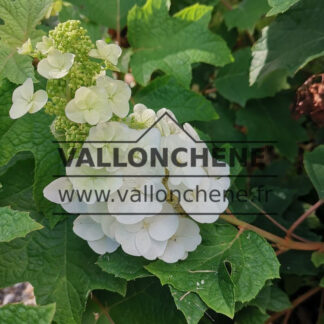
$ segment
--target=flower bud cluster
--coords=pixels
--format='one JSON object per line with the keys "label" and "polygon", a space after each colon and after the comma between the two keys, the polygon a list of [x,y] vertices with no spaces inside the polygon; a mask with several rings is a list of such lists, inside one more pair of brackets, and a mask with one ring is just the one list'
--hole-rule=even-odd
{"label": "flower bud cluster", "polygon": [[77,20],[71,20],[61,23],[53,30],[49,32],[49,36],[54,40],[55,46],[58,50],[64,53],[72,53],[76,55],[75,61],[88,61],[88,54],[94,46],[92,42],[85,29],[81,26],[81,22]]}

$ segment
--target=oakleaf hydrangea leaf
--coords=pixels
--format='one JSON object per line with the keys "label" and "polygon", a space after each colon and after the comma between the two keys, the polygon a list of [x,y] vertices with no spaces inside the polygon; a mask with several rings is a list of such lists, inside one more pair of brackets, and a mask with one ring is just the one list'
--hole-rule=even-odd
{"label": "oakleaf hydrangea leaf", "polygon": [[296,72],[312,60],[321,56],[324,54],[324,21],[322,15],[324,8],[324,2],[315,0],[302,0],[287,12],[277,17],[277,19],[262,31],[262,36],[256,43],[253,48],[252,53],[253,57],[250,70],[250,85],[256,82],[262,82],[274,73],[281,73],[283,82],[289,76],[293,76]]}
{"label": "oakleaf hydrangea leaf", "polygon": [[239,3],[237,7],[231,10],[226,12],[224,15],[225,22],[229,29],[236,27],[242,30],[253,30],[254,26],[261,16],[267,12],[270,8],[268,4],[268,0],[244,0]]}
{"label": "oakleaf hydrangea leaf", "polygon": [[129,41],[134,51],[131,61],[131,68],[137,82],[145,86],[150,79],[153,71],[160,70],[167,74],[172,75],[184,86],[189,86],[191,79],[191,64],[199,62],[208,63],[217,66],[222,66],[232,61],[232,57],[228,48],[225,42],[222,38],[208,30],[208,25],[213,7],[196,4],[186,8],[172,16],[169,16],[167,2],[166,0],[148,0],[143,7],[136,6],[129,12],[128,19],[128,35]]}
{"label": "oakleaf hydrangea leaf", "polygon": [[[275,141],[274,146],[277,147],[282,154],[292,160],[296,157],[298,149],[297,144],[307,139],[307,135],[305,131],[291,116],[289,108],[289,101],[284,97],[277,97],[274,99],[269,99],[261,101],[254,101],[247,105],[247,107],[238,111],[237,116],[237,123],[240,125],[244,125],[247,129],[247,140],[252,141],[258,140],[261,141]],[[262,142],[259,146],[263,146]]]}
{"label": "oakleaf hydrangea leaf", "polygon": [[125,27],[127,18],[128,11],[136,4],[141,5],[145,4],[145,0],[120,0],[116,1],[96,0],[70,0],[70,2],[76,5],[80,10],[83,14],[93,21],[99,24],[106,26],[113,29],[117,29],[119,23],[119,29]]}
{"label": "oakleaf hydrangea leaf", "polygon": [[0,79],[7,78],[12,82],[20,84],[24,82],[28,77],[32,77],[34,80],[34,69],[32,65],[32,59],[27,56],[17,54],[17,48],[21,46],[30,38],[33,41],[37,40],[42,34],[42,31],[36,30],[36,26],[44,16],[52,2],[52,0],[39,0],[35,1],[23,0],[0,0],[0,17],[4,22],[4,24],[0,26],[0,37],[1,41],[0,50]]}
{"label": "oakleaf hydrangea leaf", "polygon": [[55,313],[55,304],[51,304],[42,306],[29,306],[21,304],[8,304],[1,307],[0,310],[0,322],[6,324],[18,324],[16,323],[33,324],[37,323],[40,324],[51,324]]}
{"label": "oakleaf hydrangea leaf", "polygon": [[117,251],[111,254],[107,254],[102,256],[98,259],[97,263],[102,270],[117,277],[122,278],[128,280],[133,280],[139,278],[151,276],[151,275],[145,268],[144,270],[144,265],[148,265],[149,261],[143,258],[131,256],[126,254],[119,248]]}
{"label": "oakleaf hydrangea leaf", "polygon": [[258,307],[260,311],[264,312],[264,314],[267,310],[269,311],[278,312],[288,308],[291,307],[291,304],[288,297],[286,293],[279,288],[275,286],[266,285],[260,292],[257,297],[248,303],[248,305]]}
{"label": "oakleaf hydrangea leaf", "polygon": [[17,239],[9,243],[4,243],[0,244],[0,287],[6,287],[22,281],[28,281],[34,286],[36,299],[38,304],[42,305],[55,302],[56,306],[55,322],[60,323],[80,323],[81,314],[85,306],[87,296],[92,289],[105,289],[125,294],[125,281],[121,279],[116,278],[101,271],[99,267],[94,264],[96,260],[97,256],[91,251],[86,242],[78,238],[72,231],[72,220],[70,219],[57,225],[54,229],[50,230],[47,228],[33,232],[25,238],[21,239]]}
{"label": "oakleaf hydrangea leaf", "polygon": [[32,190],[33,192],[33,182],[35,165],[33,155],[28,152],[23,152],[15,156],[6,167],[1,168],[0,182],[2,185],[0,192],[0,206],[10,206],[12,209],[24,211],[33,212],[37,211],[33,197]]}
{"label": "oakleaf hydrangea leaf", "polygon": [[42,225],[36,222],[31,218],[27,212],[15,211],[8,207],[0,207],[0,242],[8,242],[18,237],[24,237],[29,233],[33,231],[41,229]]}
{"label": "oakleaf hydrangea leaf", "polygon": [[183,313],[186,319],[188,324],[197,324],[204,315],[208,308],[200,298],[198,295],[192,292],[186,293],[178,290],[170,286],[170,291],[172,295],[175,302],[176,307]]}
{"label": "oakleaf hydrangea leaf", "polygon": [[318,252],[313,252],[311,259],[312,261],[315,266],[315,267],[319,267],[324,264],[324,253],[322,252],[316,251]]}
{"label": "oakleaf hydrangea leaf", "polygon": [[230,64],[220,69],[215,82],[216,87],[220,94],[229,100],[244,106],[247,100],[255,98],[260,98],[272,96],[278,91],[284,88],[288,88],[288,84],[281,84],[280,76],[273,75],[268,81],[260,85],[256,84],[249,86],[249,70],[252,57],[250,48],[245,48],[234,53],[235,62]]}
{"label": "oakleaf hydrangea leaf", "polygon": [[164,107],[169,107],[175,115],[180,123],[195,121],[213,121],[218,119],[218,115],[210,101],[208,101],[205,97],[185,88],[181,85],[172,77],[168,76],[164,76],[154,80],[146,87],[137,93],[134,98],[135,103],[142,103],[156,111]]}
{"label": "oakleaf hydrangea leaf", "polygon": [[36,205],[44,214],[53,217],[53,210],[57,207],[43,197],[43,188],[53,180],[53,175],[59,174],[63,166],[56,146],[53,142],[54,138],[50,131],[50,126],[52,122],[53,118],[47,115],[42,111],[34,115],[29,114],[17,120],[13,121],[9,118],[9,108],[12,100],[7,97],[8,101],[1,113],[0,120],[7,124],[7,129],[0,130],[3,134],[0,140],[0,149],[2,153],[0,157],[0,166],[5,166],[18,152],[29,151],[34,155],[35,161],[35,179],[33,192]]}
{"label": "oakleaf hydrangea leaf", "polygon": [[[102,307],[95,312],[100,314],[104,307],[104,310],[115,323],[122,324],[127,324],[131,323],[142,324],[150,323],[159,324],[164,324],[168,323],[177,324],[185,324],[186,320],[182,314],[175,306],[168,287],[162,287],[156,278],[147,278],[145,279],[139,279],[134,281],[130,281],[127,286],[127,294],[124,298],[118,294],[105,291],[96,292],[95,296],[102,303]],[[88,316],[84,319],[83,323],[96,323],[95,321],[90,322],[85,320],[85,319],[90,317]],[[100,318],[99,323],[106,323],[104,318]],[[112,322],[110,320],[107,324]]]}
{"label": "oakleaf hydrangea leaf", "polygon": [[266,322],[269,317],[269,315],[260,311],[258,308],[254,307],[246,307],[239,312],[235,318],[235,322],[239,324],[255,324],[266,323]]}
{"label": "oakleaf hydrangea leaf", "polygon": [[274,15],[281,13],[283,13],[288,10],[288,9],[299,1],[301,0],[268,0],[269,6],[270,4],[271,9],[267,14],[267,16],[271,16]]}
{"label": "oakleaf hydrangea leaf", "polygon": [[186,260],[175,264],[168,264],[158,261],[146,266],[149,271],[154,274],[160,279],[162,284],[168,284],[179,290],[186,292],[191,291],[199,295],[209,308],[233,318],[235,309],[235,302],[239,301],[244,302],[248,301],[254,298],[264,285],[267,280],[279,277],[279,264],[272,248],[265,240],[253,232],[248,231],[238,234],[238,232],[233,226],[216,224],[214,225],[201,225],[203,241],[196,251],[192,252]]}
{"label": "oakleaf hydrangea leaf", "polygon": [[321,145],[313,150],[312,152],[306,152],[304,158],[304,164],[306,171],[310,178],[319,196],[319,198],[324,198],[324,163],[323,165],[324,157],[324,145]]}

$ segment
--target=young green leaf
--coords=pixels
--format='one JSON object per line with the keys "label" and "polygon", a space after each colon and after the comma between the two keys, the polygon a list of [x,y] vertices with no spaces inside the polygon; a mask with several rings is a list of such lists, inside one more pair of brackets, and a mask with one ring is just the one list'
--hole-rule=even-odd
{"label": "young green leaf", "polygon": [[129,41],[134,50],[134,53],[131,59],[131,68],[137,82],[145,86],[150,79],[153,72],[157,70],[162,70],[165,74],[172,75],[183,85],[188,87],[191,80],[191,64],[199,62],[208,63],[217,66],[222,66],[232,61],[232,57],[228,48],[225,42],[222,38],[208,30],[208,26],[211,16],[212,7],[196,4],[186,8],[171,17],[168,12],[167,0],[147,0],[146,4],[142,7],[135,6],[129,13],[128,18],[128,35]]}
{"label": "young green leaf", "polygon": [[15,324],[20,323],[29,324],[33,324],[37,323],[42,324],[51,324],[55,313],[55,304],[51,304],[42,306],[29,306],[21,304],[8,304],[1,307],[0,310],[0,322],[6,324]]}
{"label": "young green leaf", "polygon": [[180,291],[176,289],[171,286],[169,286],[171,294],[175,302],[177,309],[181,311],[184,315],[186,319],[188,324],[197,324],[204,315],[208,308],[204,302],[200,298],[198,295],[192,292],[187,292]]}
{"label": "young green leaf", "polygon": [[239,3],[237,7],[231,10],[227,11],[224,15],[225,22],[229,29],[236,27],[241,30],[253,30],[255,25],[261,16],[265,14],[270,8],[267,0],[244,0]]}
{"label": "young green leaf", "polygon": [[268,0],[269,6],[270,4],[271,9],[267,14],[267,16],[271,16],[274,15],[281,13],[283,13],[288,10],[288,9],[299,1],[301,0]]}
{"label": "young green leaf", "polygon": [[8,207],[0,207],[0,242],[8,242],[18,237],[24,237],[29,233],[33,231],[41,229],[43,226],[32,219],[27,212],[23,212],[14,210]]}
{"label": "young green leaf", "polygon": [[44,32],[35,29],[37,25],[45,15],[49,7],[52,3],[52,0],[40,0],[36,1],[22,0],[0,0],[0,17],[4,22],[4,24],[0,26],[0,36],[1,40],[0,51],[0,80],[7,78],[12,82],[20,84],[24,82],[28,77],[32,77],[34,80],[34,69],[32,65],[32,58],[17,53],[17,48],[20,47],[30,38],[34,44]]}
{"label": "young green leaf", "polygon": [[318,252],[313,252],[312,257],[311,255],[311,259],[313,263],[316,266],[314,267],[319,267],[324,264],[324,253],[322,252],[316,251]]}
{"label": "young green leaf", "polygon": [[314,186],[317,191],[319,198],[324,198],[324,163],[323,165],[324,157],[324,145],[321,145],[316,148],[311,152],[306,152],[304,156],[304,164],[306,171],[310,178]]}

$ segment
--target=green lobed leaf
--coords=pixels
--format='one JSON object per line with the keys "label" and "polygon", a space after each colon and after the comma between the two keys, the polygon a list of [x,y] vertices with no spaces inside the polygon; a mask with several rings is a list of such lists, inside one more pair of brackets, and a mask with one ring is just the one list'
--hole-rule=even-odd
{"label": "green lobed leaf", "polygon": [[286,11],[300,0],[268,0],[269,6],[270,4],[271,9],[267,14],[267,16],[270,16],[285,12]]}
{"label": "green lobed leaf", "polygon": [[224,17],[226,24],[230,30],[235,27],[241,30],[253,30],[255,25],[262,15],[264,15],[270,8],[267,0],[242,0],[238,5],[238,6],[229,11],[225,12]]}
{"label": "green lobed leaf", "polygon": [[[170,12],[174,12],[173,13],[181,10],[184,8],[194,4],[198,2],[195,0],[177,0],[175,1],[171,1]],[[200,0],[199,3],[202,4],[212,6],[216,6],[220,1],[221,0]]]}
{"label": "green lobed leaf", "polygon": [[0,310],[0,322],[3,324],[15,324],[19,323],[30,324],[51,324],[55,313],[55,304],[51,304],[42,306],[29,306],[21,304],[8,304],[1,307]]}
{"label": "green lobed leaf", "polygon": [[160,279],[162,284],[168,284],[179,290],[186,292],[188,291],[196,293],[208,306],[217,312],[232,317],[234,316],[235,306],[235,302],[239,301],[244,302],[248,301],[254,298],[264,285],[267,280],[279,277],[279,264],[272,248],[265,240],[253,232],[245,231],[239,235],[237,230],[233,226],[216,224],[212,225],[201,225],[203,241],[196,251],[192,252],[187,259],[176,264],[169,264],[159,261],[152,263],[145,268]]}
{"label": "green lobed leaf", "polygon": [[318,252],[313,252],[312,257],[311,255],[311,259],[313,263],[315,266],[316,267],[321,267],[319,266],[324,265],[324,253],[322,252],[316,251]]}
{"label": "green lobed leaf", "polygon": [[138,92],[134,98],[135,103],[142,103],[146,105],[150,108],[156,111],[162,108],[166,107],[172,111],[180,122],[181,123],[193,121],[209,121],[218,119],[218,115],[210,101],[208,101],[205,97],[183,87],[171,76],[166,76],[155,79],[149,85]]}
{"label": "green lobed leaf", "polygon": [[239,312],[235,318],[235,323],[240,324],[257,324],[266,323],[266,322],[269,317],[269,315],[262,312],[257,308],[255,307],[246,307]]}
{"label": "green lobed leaf", "polygon": [[315,0],[301,0],[290,10],[279,17],[267,27],[263,29],[261,38],[257,41],[253,47],[252,52],[253,57],[250,70],[250,84],[257,82],[263,82],[274,73],[281,73],[283,84],[288,76],[292,76],[300,69],[312,60],[321,56],[324,54],[324,21],[322,18],[322,13],[324,9],[324,2]]}
{"label": "green lobed leaf", "polygon": [[7,78],[12,82],[19,84],[23,83],[28,77],[32,77],[35,81],[34,73],[34,69],[32,65],[32,58],[17,53],[17,48],[26,42],[30,38],[34,43],[43,34],[41,30],[36,30],[37,25],[45,15],[53,0],[39,0],[35,1],[23,0],[0,0],[0,17],[4,22],[4,24],[0,26],[0,36],[1,40],[0,49],[0,80]]}
{"label": "green lobed leaf", "polygon": [[13,210],[8,207],[0,207],[0,242],[8,242],[18,237],[25,237],[29,233],[33,231],[41,229],[43,226],[35,221],[30,217],[28,212],[24,212]]}
{"label": "green lobed leaf", "polygon": [[92,21],[102,25],[107,26],[113,29],[117,29],[119,23],[119,28],[123,29],[126,25],[127,15],[130,9],[136,4],[141,5],[145,4],[145,0],[117,0],[113,1],[99,0],[68,0],[72,3],[77,6],[80,11]]}
{"label": "green lobed leaf", "polygon": [[216,112],[219,116],[219,120],[214,120],[203,122],[196,122],[195,124],[197,128],[206,133],[212,141],[225,141],[232,142],[230,146],[236,146],[241,144],[239,143],[233,143],[233,141],[244,142],[245,137],[235,126],[235,111],[225,106],[226,105],[222,106],[218,104],[213,104],[214,108]]}
{"label": "green lobed leaf", "polygon": [[33,212],[37,211],[33,198],[32,191],[35,164],[32,154],[26,153],[20,153],[14,157],[7,166],[1,169],[0,182],[2,184],[2,188],[0,190],[0,205],[5,206],[10,206],[14,209],[19,210]]}
{"label": "green lobed leaf", "polygon": [[[43,198],[43,188],[52,181],[54,175],[61,174],[63,166],[57,148],[57,144],[53,144],[54,138],[50,131],[50,126],[54,118],[47,115],[42,111],[33,115],[29,114],[13,122],[9,121],[10,117],[3,117],[9,127],[3,134],[0,140],[0,148],[1,152],[0,161],[0,166],[5,166],[18,152],[29,151],[34,155],[35,161],[35,173],[33,193],[37,208],[47,216],[52,217],[54,222],[57,217],[53,216],[53,211],[58,209],[56,205]],[[7,115],[9,110],[9,104],[6,108]]]}
{"label": "green lobed leaf", "polygon": [[8,129],[14,122],[14,120],[10,119],[9,116],[9,109],[12,103],[12,94],[16,86],[7,80],[5,78],[0,84],[0,99],[1,97],[0,106],[0,137],[3,136]]}
{"label": "green lobed leaf", "polygon": [[192,292],[188,293],[185,293],[176,289],[171,286],[169,286],[171,294],[174,300],[177,309],[181,311],[184,315],[188,324],[197,324],[204,315],[208,308],[198,295]]}
{"label": "green lobed leaf", "polygon": [[93,42],[95,43],[97,39],[101,39],[105,36],[108,37],[107,28],[104,26],[99,25],[94,22],[91,21],[87,18],[80,12],[79,8],[69,3],[65,3],[65,4],[60,12],[58,17],[60,22],[64,22],[70,20],[78,20],[81,22],[81,26],[87,30],[88,34]]}
{"label": "green lobed leaf", "polygon": [[[100,313],[106,313],[106,319],[102,318],[104,323],[110,323],[112,322],[120,324],[164,324],[168,323],[177,324],[185,324],[186,322],[182,314],[176,308],[168,287],[162,287],[156,278],[147,278],[128,282],[127,294],[124,298],[114,293],[110,293],[105,291],[99,291],[94,293],[96,299],[100,301],[102,307],[96,309],[90,300],[90,306],[100,317]],[[83,319],[83,323],[91,324],[98,323],[94,319],[93,312],[91,317],[87,311]],[[106,321],[108,315],[113,321]]]}
{"label": "green lobed leaf", "polygon": [[149,261],[145,259],[140,257],[136,257],[129,255],[125,254],[120,248],[117,251],[111,254],[107,254],[102,256],[98,259],[97,263],[102,270],[117,277],[122,278],[128,280],[132,280],[140,278],[145,277],[151,276],[151,274],[143,267],[149,263]]}
{"label": "green lobed leaf", "polygon": [[319,198],[324,198],[324,163],[323,165],[324,157],[324,145],[320,145],[311,152],[306,152],[304,156],[304,165],[307,173],[316,190],[318,194]]}
{"label": "green lobed leaf", "polygon": [[[307,139],[306,131],[291,117],[289,106],[290,100],[289,102],[286,97],[278,97],[261,101],[254,101],[248,104],[246,108],[238,111],[237,116],[237,124],[247,127],[247,139],[251,141],[259,140],[260,141],[277,141],[273,145],[278,148],[281,154],[292,160],[296,157],[298,150],[297,144]],[[259,146],[265,146],[262,142]],[[256,147],[257,143],[252,145]]]}
{"label": "green lobed leaf", "polygon": [[250,86],[249,83],[249,70],[252,57],[250,48],[243,48],[234,53],[234,63],[229,64],[222,68],[220,70],[215,81],[215,85],[219,93],[231,102],[235,102],[243,106],[244,106],[249,99],[274,96],[279,90],[288,88],[289,84],[280,84],[280,74],[278,79],[276,75],[274,75],[261,85],[257,84]]}
{"label": "green lobed leaf", "polygon": [[311,261],[311,251],[296,251],[292,250],[278,256],[281,266],[281,273],[284,274],[303,276],[313,276],[317,274],[317,270]]}
{"label": "green lobed leaf", "polygon": [[292,306],[289,299],[286,293],[276,286],[265,286],[260,292],[255,299],[254,299],[247,304],[249,305],[258,307],[260,311],[265,313],[268,309],[268,311],[279,312]]}
{"label": "green lobed leaf", "polygon": [[86,241],[79,239],[72,231],[72,220],[68,219],[58,224],[54,229],[50,230],[47,228],[33,232],[25,238],[21,239],[17,239],[9,243],[4,243],[0,244],[0,287],[6,287],[22,281],[28,281],[34,286],[36,299],[38,304],[42,305],[55,302],[56,306],[55,322],[64,324],[69,323],[80,323],[81,314],[84,309],[87,297],[90,291],[94,289],[106,289],[123,294],[125,293],[126,283],[124,280],[115,278],[103,272],[94,264],[97,258],[87,245]]}
{"label": "green lobed leaf", "polygon": [[188,87],[191,80],[191,63],[203,62],[217,66],[223,66],[233,60],[229,50],[225,42],[222,38],[208,30],[208,25],[213,7],[196,4],[186,8],[171,17],[168,12],[167,0],[147,0],[146,4],[142,7],[135,6],[129,13],[128,18],[128,39],[134,51],[131,60],[131,64],[132,72],[137,82],[142,85],[146,85],[150,79],[153,72],[157,70],[162,70],[165,74],[172,75],[183,85]]}

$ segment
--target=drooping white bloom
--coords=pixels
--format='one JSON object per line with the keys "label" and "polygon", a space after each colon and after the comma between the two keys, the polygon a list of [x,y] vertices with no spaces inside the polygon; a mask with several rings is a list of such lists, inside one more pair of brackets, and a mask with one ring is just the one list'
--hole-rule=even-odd
{"label": "drooping white bloom", "polygon": [[[90,129],[88,138],[86,140],[86,144],[83,146],[88,148],[94,160],[98,161],[98,149],[102,150],[101,151],[102,157],[102,163],[110,163],[110,166],[107,166],[107,170],[113,171],[119,168],[113,166],[114,150],[118,148],[119,158],[120,161],[124,161],[126,153],[130,145],[126,142],[131,138],[138,135],[135,129],[131,129],[126,125],[120,122],[110,121],[110,122],[100,123]],[[100,168],[100,166],[96,165],[95,168]],[[120,142],[125,142],[121,144]]]}
{"label": "drooping white bloom", "polygon": [[121,48],[118,45],[114,44],[107,44],[105,41],[101,40],[97,40],[96,43],[96,49],[92,49],[89,53],[89,56],[95,58],[104,60],[109,62],[113,64],[113,65],[117,65],[118,61],[118,59],[120,56],[122,52]]}
{"label": "drooping white bloom", "polygon": [[109,109],[116,115],[121,118],[126,117],[129,111],[129,100],[131,96],[131,91],[129,87],[125,82],[118,80],[113,79],[107,76],[101,76],[97,78],[96,85],[101,88],[105,90],[107,100]]}
{"label": "drooping white bloom", "polygon": [[126,225],[117,223],[115,230],[115,235],[116,241],[120,243],[123,250],[127,253],[136,256],[142,256],[149,260],[153,260],[163,255],[169,238],[171,238],[177,231],[179,224],[179,217],[170,204],[165,203],[162,211],[165,213],[170,213],[170,215],[159,215],[151,217],[145,217],[142,221],[132,225]]}
{"label": "drooping white bloom", "polygon": [[105,122],[109,120],[112,115],[112,111],[108,104],[105,94],[104,89],[96,86],[88,87],[82,87],[77,90],[74,98],[67,105],[65,109],[65,113],[68,119],[75,122],[80,123],[87,123],[91,125],[95,125],[101,122]]}
{"label": "drooping white bloom", "polygon": [[45,36],[43,36],[42,39],[42,41],[37,43],[36,45],[36,49],[44,55],[48,54],[50,50],[54,48],[54,40],[52,38]]}
{"label": "drooping white bloom", "polygon": [[69,213],[78,213],[87,212],[87,205],[83,202],[78,200],[76,195],[72,194],[73,190],[73,185],[67,177],[62,177],[55,180],[46,186],[43,191],[44,197],[50,201],[61,205],[63,209]]}
{"label": "drooping white bloom", "polygon": [[47,58],[44,59],[39,62],[37,68],[38,73],[47,79],[59,79],[65,77],[69,72],[74,62],[75,55],[70,53],[63,53],[56,49],[53,48],[49,50]]}
{"label": "drooping white bloom", "polygon": [[[123,185],[120,190],[120,192],[128,194],[123,197],[124,198],[122,203],[120,203],[119,194],[118,192],[113,195],[114,201],[112,201],[108,204],[108,208],[111,213],[122,213],[126,214],[135,211],[139,214],[137,215],[125,216],[116,216],[119,222],[127,224],[133,224],[140,221],[148,215],[152,216],[160,212],[163,204],[155,199],[158,190],[165,189],[161,181],[165,173],[164,168],[158,163],[152,167],[150,163],[146,163],[140,167],[130,165],[121,169],[123,176]],[[160,145],[161,136],[159,131],[155,128],[144,135],[145,130],[133,130],[134,136],[133,134],[132,140],[141,139],[134,144],[129,144],[125,155],[132,156],[134,162],[139,163],[142,161],[142,157],[141,153],[134,152],[133,155],[130,154],[132,149],[142,149],[149,156],[151,148],[158,148]],[[115,172],[119,174],[119,170]]]}
{"label": "drooping white bloom", "polygon": [[[184,195],[182,194],[180,205],[191,218],[200,223],[213,223],[218,219],[220,214],[224,212],[228,206],[228,200],[226,197],[226,192],[230,185],[230,180],[228,176],[230,172],[229,166],[225,163],[220,161],[215,161],[212,157],[210,153],[208,153],[208,167],[199,167],[204,173],[204,177],[202,177],[200,183],[196,187],[189,190],[183,183],[177,186],[175,186],[170,183],[170,189],[177,193],[177,190],[182,193],[186,192],[186,199],[184,199]],[[218,162],[219,165],[213,166],[213,162]]]}
{"label": "drooping white bloom", "polygon": [[109,172],[105,169],[97,169],[90,166],[83,164],[77,167],[77,160],[73,160],[71,166],[66,167],[66,172],[67,176],[70,176],[69,179],[72,184],[74,189],[83,196],[78,197],[82,201],[88,204],[93,204],[96,202],[105,200],[105,194],[108,192],[113,193],[122,186],[122,179],[119,177],[115,177],[113,172]]}
{"label": "drooping white bloom", "polygon": [[9,114],[12,119],[16,119],[23,116],[28,112],[31,113],[37,113],[40,109],[44,107],[47,102],[48,98],[47,92],[43,90],[39,90],[34,93],[34,87],[32,79],[28,78],[23,84],[14,90],[12,97],[13,104],[10,109]]}
{"label": "drooping white bloom", "polygon": [[179,225],[177,230],[175,234],[169,239],[165,250],[163,255],[158,258],[168,263],[173,263],[179,260],[183,260],[187,258],[189,252],[194,251],[201,242],[201,237],[199,233],[199,228],[197,224],[188,218],[180,217],[179,220]]}
{"label": "drooping white bloom", "polygon": [[[201,144],[195,143],[191,137],[181,129],[180,133],[179,131],[174,132],[169,135],[162,137],[161,144],[161,148],[167,148],[170,155],[168,165],[168,169],[170,177],[169,181],[172,185],[176,186],[182,184],[191,189],[192,189],[199,185],[203,178],[206,174],[202,167],[203,161],[197,158],[197,163],[195,166],[191,165],[191,153],[194,149],[197,155],[203,155],[203,150],[207,150],[206,144]],[[171,153],[180,148],[185,151],[180,151],[176,156],[175,162],[171,160]]]}
{"label": "drooping white bloom", "polygon": [[103,254],[107,252],[110,253],[114,252],[120,245],[113,239],[108,236],[104,233],[102,228],[101,223],[96,222],[93,218],[87,215],[81,215],[76,218],[73,224],[73,229],[74,233],[83,239],[87,241],[91,249],[95,252],[99,254]]}
{"label": "drooping white bloom", "polygon": [[128,116],[131,121],[136,123],[144,128],[148,128],[152,126],[156,120],[156,114],[153,110],[148,108],[143,104],[135,104],[133,113]]}
{"label": "drooping white bloom", "polygon": [[17,50],[18,54],[25,55],[27,55],[31,53],[33,49],[32,50],[32,45],[31,40],[29,37],[28,39],[21,47],[17,48]]}
{"label": "drooping white bloom", "polygon": [[156,126],[160,131],[162,136],[168,136],[172,134],[178,134],[182,132],[182,130],[177,124],[177,120],[175,116],[171,110],[165,108],[161,108],[156,114],[157,118],[159,121]]}

